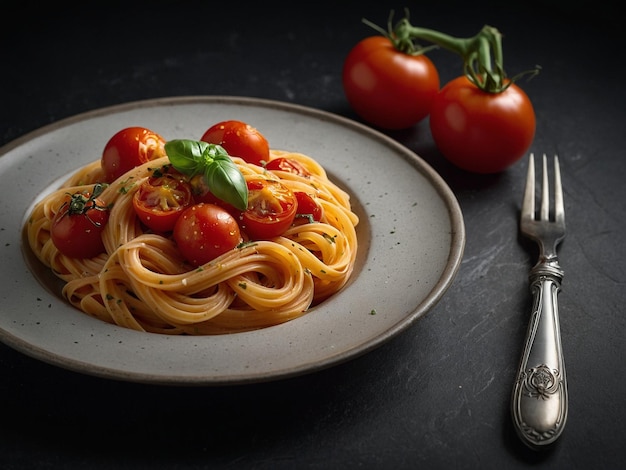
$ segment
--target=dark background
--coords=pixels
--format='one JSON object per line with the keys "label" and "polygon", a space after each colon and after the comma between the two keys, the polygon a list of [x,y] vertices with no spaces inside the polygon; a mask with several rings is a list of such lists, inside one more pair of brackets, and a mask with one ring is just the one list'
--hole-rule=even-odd
{"label": "dark background", "polygon": [[[517,235],[517,218],[526,164],[524,160],[499,175],[477,176],[452,168],[433,145],[426,120],[406,131],[387,133],[423,157],[444,177],[457,196],[465,216],[467,239],[464,261],[450,290],[424,319],[377,350],[331,369],[282,381],[241,386],[188,388],[126,383],[86,376],[44,364],[0,344],[0,468],[250,468],[259,469],[300,468],[618,468],[626,457],[623,364],[626,248],[623,243],[625,203],[626,94],[623,87],[625,42],[616,7],[602,1],[501,3],[421,2],[337,2],[84,2],[80,5],[7,1],[0,8],[0,146],[59,119],[105,106],[162,96],[233,95],[273,99],[314,107],[355,119],[341,88],[341,66],[352,45],[373,32],[360,21],[364,17],[384,27],[390,10],[410,8],[412,23],[458,36],[473,36],[485,23],[498,27],[504,34],[505,67],[511,76],[540,64],[543,72],[531,81],[520,83],[535,105],[538,131],[531,151],[560,154],[569,234],[559,253],[566,274],[561,295],[561,323],[570,394],[570,416],[564,433],[555,448],[538,454],[525,448],[517,439],[510,424],[509,399],[530,309],[527,275],[536,252]],[[462,72],[457,58],[440,49],[429,54],[440,70],[442,84]]]}

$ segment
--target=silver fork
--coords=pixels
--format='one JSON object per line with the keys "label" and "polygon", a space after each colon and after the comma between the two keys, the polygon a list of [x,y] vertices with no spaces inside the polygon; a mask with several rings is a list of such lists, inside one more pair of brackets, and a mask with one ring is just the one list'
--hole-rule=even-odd
{"label": "silver fork", "polygon": [[534,154],[530,156],[520,221],[520,231],[539,245],[539,260],[531,270],[529,278],[533,302],[532,315],[529,323],[524,347],[517,374],[512,397],[511,410],[515,428],[522,441],[533,449],[541,449],[553,443],[562,433],[568,415],[568,394],[565,367],[561,341],[557,299],[564,273],[558,263],[557,246],[565,237],[565,221],[561,178],[558,157],[554,157],[554,210],[551,218],[547,157],[543,154],[542,196],[538,219],[535,209],[535,175]]}

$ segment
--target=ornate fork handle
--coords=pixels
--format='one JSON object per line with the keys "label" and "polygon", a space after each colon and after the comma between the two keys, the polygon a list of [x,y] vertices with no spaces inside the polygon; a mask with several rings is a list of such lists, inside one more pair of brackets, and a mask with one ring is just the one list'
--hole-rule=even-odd
{"label": "ornate fork handle", "polygon": [[533,309],[527,332],[525,344],[520,362],[512,397],[512,412],[515,426],[521,440],[531,447],[537,449],[543,448],[556,440],[564,429],[568,410],[568,397],[565,367],[561,342],[558,312],[558,294],[560,290],[563,273],[558,264],[558,260],[554,258],[550,260],[543,259],[530,271],[530,286],[533,298]]}

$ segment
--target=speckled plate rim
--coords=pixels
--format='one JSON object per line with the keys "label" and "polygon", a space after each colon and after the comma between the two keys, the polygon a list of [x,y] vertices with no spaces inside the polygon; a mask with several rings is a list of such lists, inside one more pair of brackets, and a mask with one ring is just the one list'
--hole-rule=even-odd
{"label": "speckled plate rim", "polygon": [[[0,244],[4,260],[0,272],[0,341],[29,356],[66,369],[99,377],[143,383],[187,385],[221,385],[260,382],[296,376],[330,367],[369,352],[402,332],[429,311],[441,298],[453,282],[462,260],[465,244],[465,227],[459,203],[445,181],[418,155],[387,136],[355,121],[318,109],[266,99],[231,96],[185,96],[150,99],[106,107],[63,119],[20,137],[0,148]],[[318,159],[336,182],[350,193],[361,221],[358,227],[359,255],[353,278],[340,293],[297,320],[259,331],[214,337],[183,337],[135,332],[101,322],[71,308],[34,275],[23,251],[22,226],[42,187],[51,187],[80,165],[95,159],[109,136],[126,125],[144,125],[169,138],[196,138],[210,125],[222,119],[240,119],[251,123],[266,135],[272,147],[301,151]]]}

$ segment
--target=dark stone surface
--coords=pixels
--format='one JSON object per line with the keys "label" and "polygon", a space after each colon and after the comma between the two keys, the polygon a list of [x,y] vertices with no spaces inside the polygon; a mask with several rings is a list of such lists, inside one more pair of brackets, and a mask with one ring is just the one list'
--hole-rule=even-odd
{"label": "dark stone surface", "polygon": [[[531,306],[526,276],[536,253],[518,234],[517,220],[527,162],[522,161],[498,176],[476,176],[451,167],[435,149],[426,122],[390,135],[420,155],[444,177],[457,196],[465,216],[467,243],[463,262],[453,286],[430,313],[411,328],[378,349],[342,365],[305,376],[275,382],[242,386],[185,388],[126,383],[85,376],[44,364],[0,344],[0,467],[5,468],[205,468],[553,468],[618,468],[626,457],[623,365],[626,292],[625,204],[626,93],[624,86],[623,38],[619,35],[613,9],[600,2],[575,2],[566,8],[556,1],[509,6],[433,4],[411,6],[411,22],[459,36],[471,36],[488,23],[504,32],[505,66],[511,75],[541,64],[541,75],[521,84],[534,103],[538,121],[533,151],[561,156],[569,235],[559,251],[565,274],[560,300],[562,336],[570,391],[570,412],[566,430],[555,448],[540,454],[525,448],[513,434],[509,413],[509,400]],[[155,97],[189,95],[236,95],[274,99],[314,107],[355,119],[344,97],[340,77],[343,60],[353,44],[372,32],[361,21],[362,16],[383,25],[391,8],[401,12],[405,4],[369,5],[338,1],[333,4],[258,5],[179,2],[103,2],[35,7],[28,2],[8,2],[2,6],[3,29],[0,33],[0,146],[59,119],[105,106]],[[443,50],[431,53],[444,82],[461,72],[456,58]]]}

